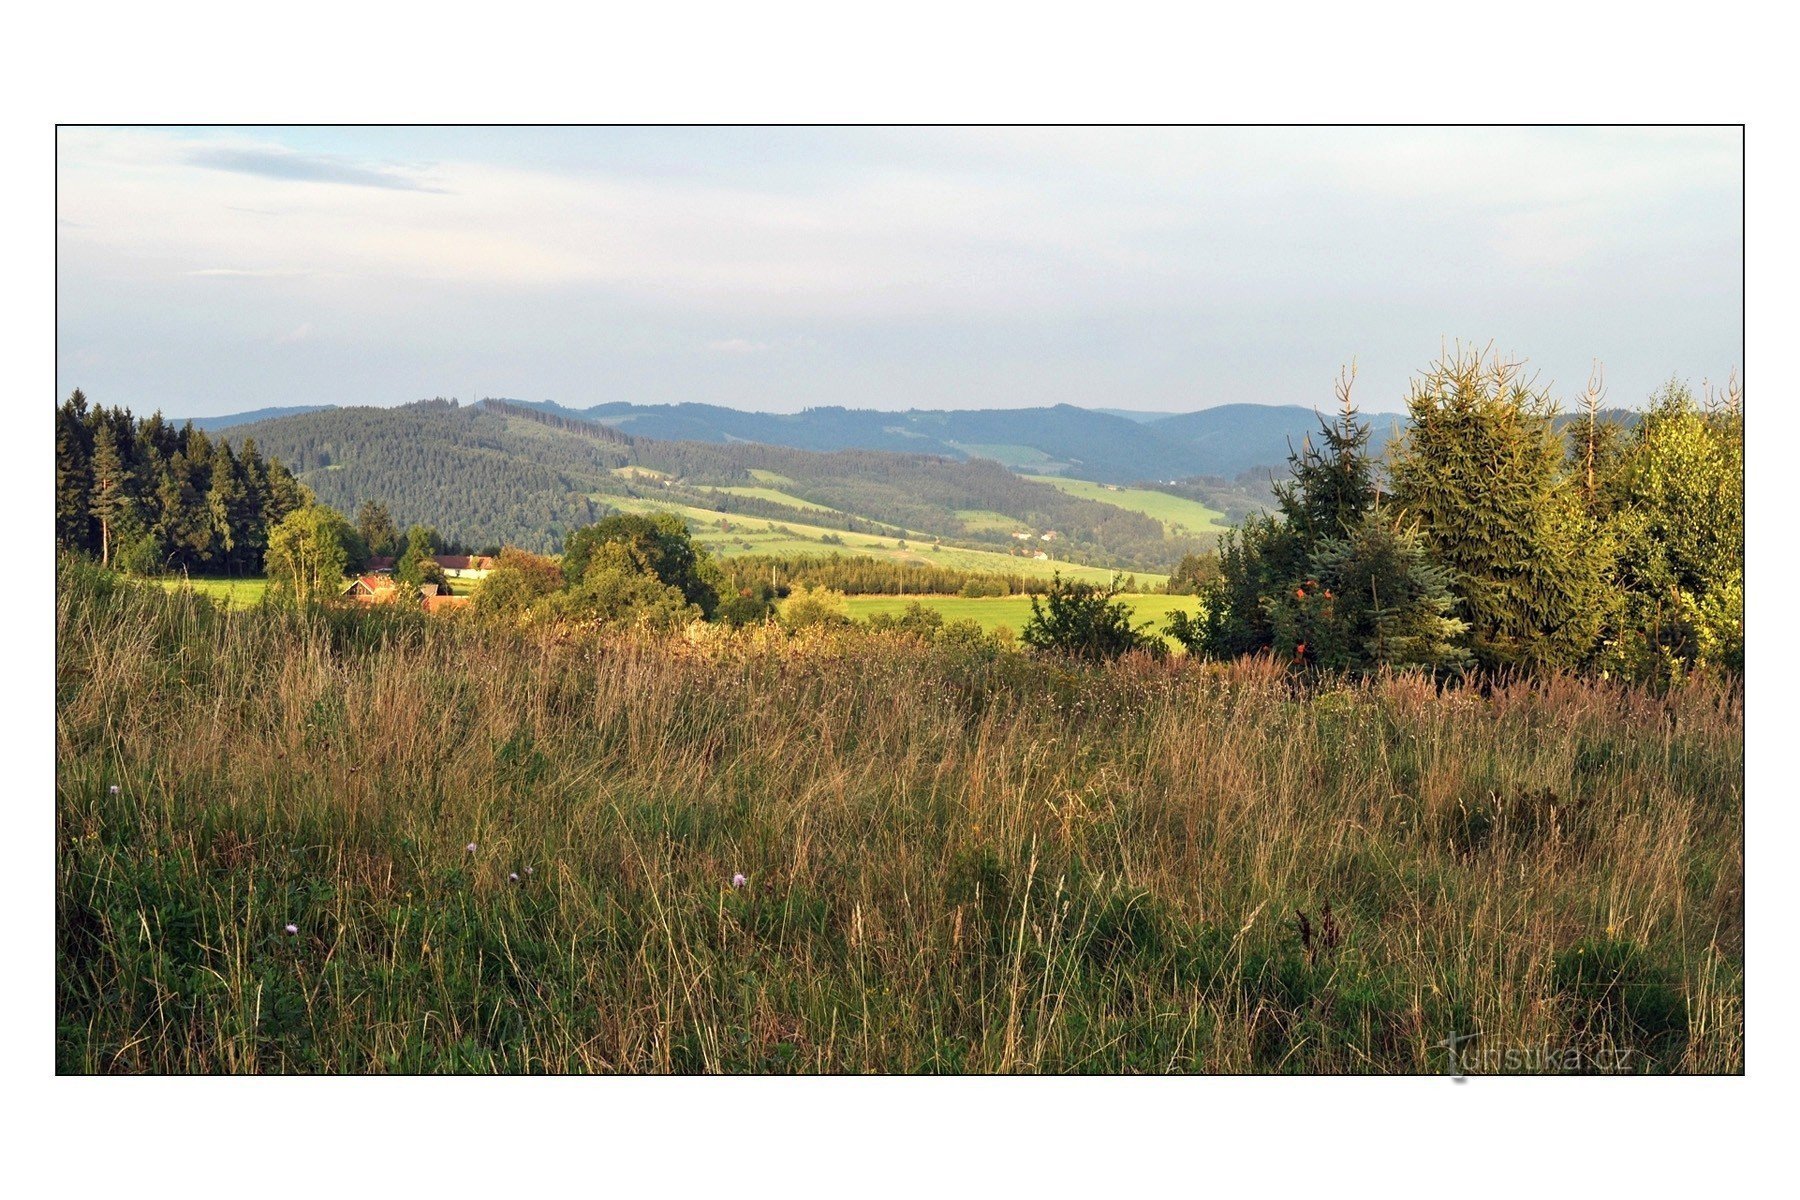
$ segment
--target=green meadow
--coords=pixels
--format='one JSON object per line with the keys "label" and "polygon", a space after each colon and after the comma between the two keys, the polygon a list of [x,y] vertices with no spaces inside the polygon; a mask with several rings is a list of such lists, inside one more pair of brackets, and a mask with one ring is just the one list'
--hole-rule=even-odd
{"label": "green meadow", "polygon": [[1141,513],[1162,522],[1171,535],[1222,533],[1229,527],[1223,514],[1195,501],[1159,491],[1118,486],[1056,476],[1029,475],[1025,477],[1052,485],[1069,494]]}

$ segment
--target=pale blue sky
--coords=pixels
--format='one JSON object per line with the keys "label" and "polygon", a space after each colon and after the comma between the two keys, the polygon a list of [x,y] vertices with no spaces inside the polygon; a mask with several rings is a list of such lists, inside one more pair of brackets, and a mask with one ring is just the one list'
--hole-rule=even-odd
{"label": "pale blue sky", "polygon": [[1026,406],[1053,402],[1179,412],[1226,402],[1327,404],[1337,367],[1355,356],[1364,407],[1391,411],[1446,338],[1488,342],[1527,358],[1568,397],[1601,359],[1612,403],[1635,404],[1669,375],[1719,381],[1738,364],[1742,324],[1741,137],[1733,130],[381,129],[63,129],[58,138],[58,394],[82,386],[95,401],[189,417],[294,403],[394,404],[432,395],[503,395],[564,403],[700,401],[784,412],[819,403],[881,408]]}

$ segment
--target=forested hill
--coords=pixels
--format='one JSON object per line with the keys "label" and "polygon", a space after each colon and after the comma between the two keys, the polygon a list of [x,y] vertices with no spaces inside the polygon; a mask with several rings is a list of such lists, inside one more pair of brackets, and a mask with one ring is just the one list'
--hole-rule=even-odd
{"label": "forested hill", "polygon": [[[1034,474],[1058,474],[1115,484],[1209,476],[1231,478],[1257,467],[1283,468],[1290,448],[1317,432],[1320,419],[1310,407],[1231,404],[1184,414],[1131,415],[1066,405],[1020,409],[891,412],[830,407],[811,408],[797,414],[756,413],[703,404],[651,405],[612,403],[577,411],[546,402],[508,401],[560,416],[605,424],[636,436],[718,443],[753,442],[815,450],[863,449],[936,454],[959,459],[985,457]],[[1376,452],[1402,425],[1398,414],[1370,415]]]}
{"label": "forested hill", "polygon": [[326,503],[350,515],[366,500],[384,503],[397,523],[435,526],[443,536],[475,547],[508,544],[554,551],[568,531],[603,516],[610,507],[639,507],[646,501],[711,512],[751,515],[849,531],[916,534],[977,547],[1016,549],[1015,530],[1055,531],[1058,557],[1147,570],[1165,569],[1201,541],[1170,535],[1161,522],[1141,513],[1069,494],[1051,485],[1022,478],[993,461],[851,449],[824,453],[774,445],[661,440],[626,434],[566,415],[494,401],[467,407],[439,399],[393,408],[339,408],[236,426],[234,437],[254,437],[265,453],[287,464]]}

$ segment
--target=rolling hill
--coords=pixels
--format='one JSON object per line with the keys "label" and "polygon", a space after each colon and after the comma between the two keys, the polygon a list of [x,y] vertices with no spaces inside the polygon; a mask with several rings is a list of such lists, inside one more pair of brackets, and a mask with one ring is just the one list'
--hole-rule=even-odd
{"label": "rolling hill", "polygon": [[[703,404],[641,405],[619,402],[578,410],[543,402],[507,401],[561,417],[599,423],[639,437],[724,444],[752,442],[814,450],[870,449],[901,453],[929,453],[954,458],[988,458],[1018,470],[1121,484],[1210,476],[1230,479],[1254,468],[1284,465],[1289,450],[1318,429],[1318,418],[1311,408],[1234,403],[1190,413],[1167,415],[1080,408],[1069,405],[1025,409],[876,411],[821,406],[795,414],[756,413]],[[1402,424],[1398,414],[1373,415],[1377,450]]]}
{"label": "rolling hill", "polygon": [[[723,552],[879,551],[977,569],[1048,571],[1058,562],[1157,573],[1212,540],[1198,531],[1173,532],[1159,516],[1016,474],[991,460],[852,449],[818,451],[748,442],[715,443],[647,438],[553,411],[496,401],[465,407],[449,401],[427,401],[395,408],[337,408],[237,425],[232,433],[288,465],[325,502],[350,515],[365,501],[381,501],[401,525],[433,524],[443,536],[477,548],[508,543],[541,550],[557,549],[566,533],[611,511],[665,507],[679,512]],[[983,555],[979,561],[949,563],[962,553]]]}

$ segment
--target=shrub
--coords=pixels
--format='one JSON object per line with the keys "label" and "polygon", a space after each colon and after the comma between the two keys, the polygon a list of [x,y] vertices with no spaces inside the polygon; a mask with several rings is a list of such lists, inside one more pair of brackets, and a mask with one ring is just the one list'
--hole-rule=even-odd
{"label": "shrub", "polygon": [[794,589],[780,607],[780,621],[789,629],[799,629],[811,627],[840,627],[849,625],[851,621],[843,594],[823,587],[808,588],[802,585]]}
{"label": "shrub", "polygon": [[1032,648],[1092,660],[1112,659],[1133,650],[1162,651],[1164,646],[1158,636],[1147,632],[1151,623],[1133,626],[1129,605],[1115,599],[1118,590],[1080,582],[1064,582],[1057,572],[1049,592],[1042,602],[1035,595],[1031,599],[1032,614],[1020,636]]}

